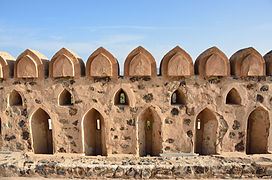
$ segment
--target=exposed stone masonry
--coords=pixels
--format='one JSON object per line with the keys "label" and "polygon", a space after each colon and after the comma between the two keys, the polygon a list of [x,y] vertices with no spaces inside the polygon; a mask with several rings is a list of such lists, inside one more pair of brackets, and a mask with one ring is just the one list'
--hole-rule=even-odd
{"label": "exposed stone masonry", "polygon": [[237,179],[244,178],[263,178],[268,179],[272,178],[272,167],[271,163],[272,159],[271,155],[261,156],[245,156],[239,157],[217,156],[166,157],[151,157],[147,158],[127,157],[93,157],[66,155],[61,154],[54,156],[42,155],[44,156],[31,156],[27,154],[17,153],[10,154],[0,154],[0,176],[11,177],[9,176],[22,177],[44,177],[51,178],[55,177],[62,178],[64,177],[69,178],[131,178],[141,179],[154,178],[158,179],[179,178],[185,179],[208,178],[223,178],[221,179],[233,178]]}

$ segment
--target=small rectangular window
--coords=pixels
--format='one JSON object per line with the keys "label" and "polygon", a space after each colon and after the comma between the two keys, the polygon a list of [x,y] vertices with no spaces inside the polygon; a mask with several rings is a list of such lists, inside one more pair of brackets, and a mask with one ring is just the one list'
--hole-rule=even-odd
{"label": "small rectangular window", "polygon": [[96,124],[97,131],[98,130],[100,130],[100,126],[101,128],[100,123],[100,119],[97,119]]}
{"label": "small rectangular window", "polygon": [[52,121],[53,120],[49,119],[48,118],[49,130],[52,130]]}
{"label": "small rectangular window", "polygon": [[197,119],[197,130],[200,130],[201,128],[201,120],[199,119]]}
{"label": "small rectangular window", "polygon": [[149,130],[151,129],[151,123],[148,119],[146,126],[148,127],[146,127],[148,131]]}

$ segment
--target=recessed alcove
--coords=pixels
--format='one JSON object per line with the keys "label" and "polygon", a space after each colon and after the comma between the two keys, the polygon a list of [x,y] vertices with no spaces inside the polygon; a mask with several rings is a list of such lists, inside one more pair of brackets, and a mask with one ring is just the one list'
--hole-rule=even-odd
{"label": "recessed alcove", "polygon": [[53,144],[52,129],[51,120],[50,116],[42,109],[40,108],[32,115],[31,120],[31,125],[33,146],[33,150],[35,154],[53,154]]}
{"label": "recessed alcove", "polygon": [[250,113],[250,114],[248,118],[247,127],[247,138],[246,153],[249,154],[264,154],[268,152],[268,140],[270,124],[268,111],[267,111],[261,107],[259,107]]}
{"label": "recessed alcove", "polygon": [[198,114],[197,119],[196,117],[195,130],[196,135],[195,138],[195,153],[197,153],[201,155],[205,155],[216,154],[216,135],[218,124],[217,120],[213,112],[210,110],[206,108]]}
{"label": "recessed alcove", "polygon": [[186,98],[183,92],[179,89],[175,91],[174,91],[171,97],[171,105],[185,105],[186,103]]}
{"label": "recessed alcove", "polygon": [[10,93],[9,98],[9,105],[12,106],[21,106],[23,105],[23,101],[21,96],[18,91],[14,90]]}
{"label": "recessed alcove", "polygon": [[235,88],[232,88],[228,93],[226,99],[226,104],[235,105],[241,105],[241,98],[238,92]]}
{"label": "recessed alcove", "polygon": [[68,90],[64,89],[59,96],[59,105],[64,106],[70,106],[74,104],[74,100],[72,95]]}
{"label": "recessed alcove", "polygon": [[158,156],[161,151],[161,145],[162,141],[161,136],[161,125],[160,118],[157,113],[153,110],[154,109],[150,107],[146,109],[140,114],[140,115],[138,119],[138,125],[139,155],[142,156]]}
{"label": "recessed alcove", "polygon": [[84,117],[83,122],[83,129],[84,149],[85,155],[89,156],[106,155],[105,134],[104,119],[102,115],[95,109],[90,109]]}
{"label": "recessed alcove", "polygon": [[120,91],[119,89],[115,95],[114,102],[115,105],[121,105],[128,106],[129,104],[129,100],[126,92],[122,89],[120,89]]}

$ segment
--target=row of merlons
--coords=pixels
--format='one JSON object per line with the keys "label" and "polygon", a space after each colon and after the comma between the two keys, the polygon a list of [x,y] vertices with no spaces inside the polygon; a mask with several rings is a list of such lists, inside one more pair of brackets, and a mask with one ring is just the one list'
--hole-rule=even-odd
{"label": "row of merlons", "polygon": [[[50,61],[44,55],[37,51],[28,49],[19,55],[17,59],[16,59],[6,52],[0,52],[0,78],[4,79],[11,78],[35,78],[40,79],[49,77],[54,78],[66,77],[77,78],[82,76],[91,77],[89,78],[103,77],[118,78],[119,74],[119,65],[117,59],[109,52],[102,47],[100,47],[90,55],[85,66],[83,60],[75,53],[70,50],[63,48],[56,53]],[[166,54],[163,58],[160,65],[160,75],[170,77],[187,77],[195,75],[200,75],[204,77],[223,76],[228,76],[233,75],[239,77],[272,75],[272,51],[268,52],[264,57],[252,47],[248,48],[242,49],[233,54],[230,59],[221,51],[218,48],[214,47],[208,49],[198,56],[194,65],[192,58],[188,53],[178,46],[177,46]],[[130,53],[127,57],[124,64],[124,76],[133,77],[152,77],[157,76],[156,62],[154,58],[147,50],[140,46],[139,46]]]}

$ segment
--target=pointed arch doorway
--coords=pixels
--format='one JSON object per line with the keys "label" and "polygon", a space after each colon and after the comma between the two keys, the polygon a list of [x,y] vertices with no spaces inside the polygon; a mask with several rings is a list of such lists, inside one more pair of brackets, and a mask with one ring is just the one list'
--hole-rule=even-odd
{"label": "pointed arch doorway", "polygon": [[216,117],[212,111],[206,108],[204,110],[199,113],[196,119],[195,128],[196,135],[195,136],[195,153],[197,153],[201,155],[205,155],[216,154],[216,136],[218,124]]}
{"label": "pointed arch doorway", "polygon": [[106,150],[105,139],[105,125],[103,116],[95,109],[92,109],[88,111],[84,117],[83,122],[83,142],[85,155],[92,156],[101,155],[105,155],[107,154]]}
{"label": "pointed arch doorway", "polygon": [[159,116],[156,112],[152,107],[150,107],[146,109],[139,115],[138,122],[138,134],[139,154],[141,156],[148,156],[146,155],[154,156],[158,156],[162,149],[162,145],[161,126],[161,121]]}
{"label": "pointed arch doorway", "polygon": [[247,140],[246,153],[249,154],[263,154],[268,152],[268,142],[269,130],[270,126],[269,115],[267,111],[261,107],[257,108],[251,112],[248,118],[247,129]]}
{"label": "pointed arch doorway", "polygon": [[35,111],[33,115],[31,117],[31,130],[33,146],[33,150],[35,154],[53,154],[53,141],[52,130],[51,119],[47,112],[46,113],[43,109],[39,108],[39,109]]}

